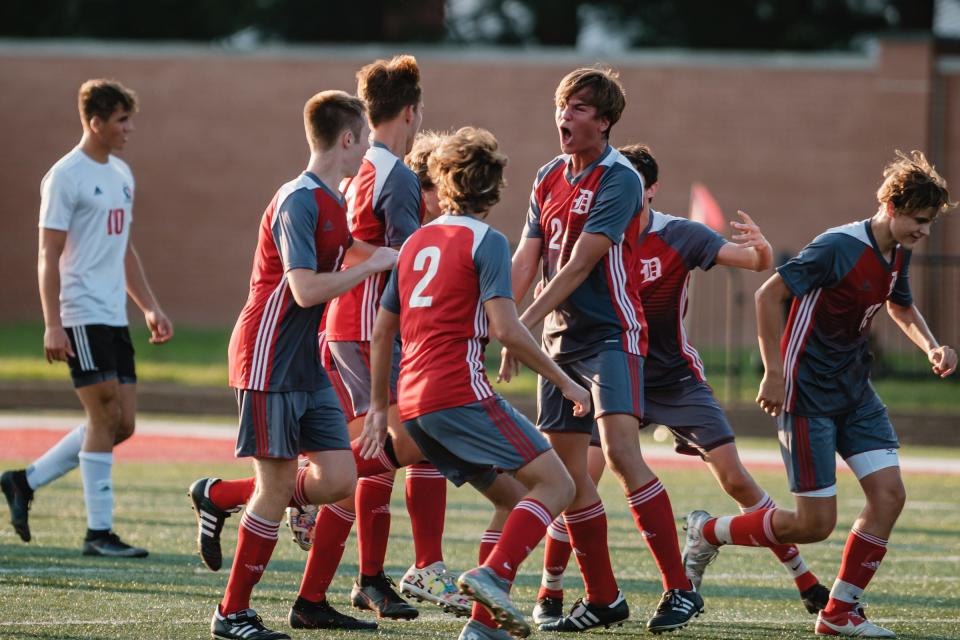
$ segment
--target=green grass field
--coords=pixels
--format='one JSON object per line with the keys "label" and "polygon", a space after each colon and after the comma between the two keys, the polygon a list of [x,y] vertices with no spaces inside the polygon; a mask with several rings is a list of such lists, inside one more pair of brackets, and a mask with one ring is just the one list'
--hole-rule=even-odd
{"label": "green grass field", "polygon": [[[194,519],[184,492],[189,482],[203,474],[238,478],[247,472],[246,464],[124,464],[115,469],[118,503],[117,530],[130,541],[149,547],[152,555],[146,560],[117,561],[85,558],[78,551],[85,526],[79,476],[75,473],[39,493],[32,510],[33,543],[22,544],[5,522],[0,531],[0,638],[151,638],[208,638],[209,618],[226,582],[226,570],[213,574],[203,568],[194,553]],[[870,617],[898,632],[901,638],[958,638],[960,624],[960,476],[909,475],[906,480],[910,497],[886,558],[868,593]],[[707,614],[680,634],[688,638],[811,638],[813,619],[802,608],[792,584],[771,553],[761,549],[725,548],[703,581]],[[653,609],[661,590],[654,565],[633,524],[618,488],[608,476],[601,486],[610,522],[610,544],[616,571],[633,611],[631,621],[623,627],[599,633],[603,637],[647,637],[641,626]],[[287,630],[285,619],[297,589],[306,556],[283,536],[252,603],[270,625]],[[449,490],[445,540],[448,566],[458,569],[471,567],[490,509],[472,489]],[[829,586],[838,567],[845,534],[861,505],[860,494],[850,474],[841,475],[839,529],[827,542],[802,548],[809,564]],[[663,469],[661,476],[670,492],[677,515],[697,507],[729,513],[733,505],[719,491],[705,471]],[[424,604],[417,622],[383,622],[378,635],[394,638],[455,638],[463,624]],[[386,570],[398,579],[412,558],[411,537],[400,489],[394,493],[392,535]],[[522,567],[515,591],[516,600],[529,612],[539,583],[542,544]],[[331,602],[345,608],[356,565],[355,536],[351,536],[341,570],[330,593]],[[755,474],[778,501],[789,503],[782,473],[767,472]],[[224,530],[225,554],[232,554],[238,518],[232,517]],[[294,638],[348,638],[352,634],[327,632],[293,632]],[[575,569],[568,573],[568,603],[577,597],[580,587]]]}

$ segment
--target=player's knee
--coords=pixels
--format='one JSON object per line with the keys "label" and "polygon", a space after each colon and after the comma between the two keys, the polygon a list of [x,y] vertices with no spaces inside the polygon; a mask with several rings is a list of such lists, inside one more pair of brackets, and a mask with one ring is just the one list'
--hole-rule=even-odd
{"label": "player's knee", "polygon": [[825,510],[804,514],[801,524],[801,528],[804,534],[804,543],[820,542],[828,538],[836,527],[836,513]]}
{"label": "player's knee", "polygon": [[117,445],[132,437],[135,431],[135,416],[130,416],[122,415],[116,433],[114,443]]}
{"label": "player's knee", "polygon": [[566,509],[574,500],[577,494],[577,488],[572,478],[566,473],[558,474],[550,487],[554,494],[555,505],[553,505],[555,514],[559,513]]}
{"label": "player's knee", "polygon": [[329,502],[336,502],[344,499],[353,494],[356,488],[357,477],[355,471],[353,474],[343,473],[336,478],[328,480],[328,492]]}
{"label": "player's knee", "polygon": [[755,493],[755,484],[752,479],[739,469],[725,472],[719,474],[719,481],[724,491],[737,502],[750,507],[751,499]]}
{"label": "player's knee", "polygon": [[868,507],[884,514],[890,517],[896,518],[901,512],[904,506],[906,499],[906,492],[902,482],[896,482],[877,490],[873,491],[867,497]]}

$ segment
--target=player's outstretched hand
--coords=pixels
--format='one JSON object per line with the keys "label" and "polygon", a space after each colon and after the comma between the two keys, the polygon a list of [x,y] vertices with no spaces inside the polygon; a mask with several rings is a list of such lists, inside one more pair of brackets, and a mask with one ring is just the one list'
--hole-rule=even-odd
{"label": "player's outstretched hand", "polygon": [[393,269],[396,264],[399,253],[397,250],[390,247],[379,247],[374,251],[366,261],[369,267],[375,271],[385,271]]}
{"label": "player's outstretched hand", "polygon": [[59,326],[46,328],[44,334],[44,349],[46,358],[49,364],[55,361],[65,361],[69,358],[75,355],[68,336],[64,328]]}
{"label": "player's outstretched hand", "polygon": [[737,211],[742,221],[730,221],[729,225],[739,232],[731,236],[732,240],[745,247],[755,247],[760,248],[769,246],[769,243],[763,235],[758,225],[753,221],[751,217],[742,210]]}
{"label": "player's outstretched hand", "polygon": [[387,434],[387,413],[383,410],[374,410],[371,408],[367,413],[362,431],[359,437],[359,454],[363,459],[368,460],[378,456],[383,450],[383,446],[385,442]]}
{"label": "player's outstretched hand", "polygon": [[510,354],[510,352],[504,347],[501,351],[501,362],[497,378],[497,382],[504,382],[509,383],[513,377],[519,374],[520,362]]}
{"label": "player's outstretched hand", "polygon": [[943,378],[949,376],[956,370],[958,359],[956,351],[950,347],[945,345],[928,351],[928,359],[932,366],[933,373]]}
{"label": "player's outstretched hand", "polygon": [[174,332],[172,323],[162,310],[158,309],[145,312],[145,319],[147,326],[151,333],[149,342],[153,344],[162,344],[168,341],[172,338]]}
{"label": "player's outstretched hand", "polygon": [[591,396],[588,390],[576,383],[572,380],[568,380],[567,384],[561,389],[562,395],[574,404],[573,413],[575,417],[581,417],[588,414],[591,409]]}
{"label": "player's outstretched hand", "polygon": [[783,407],[785,394],[785,387],[782,375],[772,376],[765,374],[761,382],[756,402],[764,412],[773,417],[778,416],[781,412]]}

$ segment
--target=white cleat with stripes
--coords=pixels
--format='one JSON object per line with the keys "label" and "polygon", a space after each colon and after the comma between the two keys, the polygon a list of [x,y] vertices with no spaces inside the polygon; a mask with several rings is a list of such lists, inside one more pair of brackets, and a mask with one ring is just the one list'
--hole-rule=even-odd
{"label": "white cleat with stripes", "polygon": [[284,633],[270,630],[263,625],[262,620],[253,609],[246,609],[225,616],[221,614],[218,604],[211,622],[211,638],[226,640],[291,640],[290,636]]}

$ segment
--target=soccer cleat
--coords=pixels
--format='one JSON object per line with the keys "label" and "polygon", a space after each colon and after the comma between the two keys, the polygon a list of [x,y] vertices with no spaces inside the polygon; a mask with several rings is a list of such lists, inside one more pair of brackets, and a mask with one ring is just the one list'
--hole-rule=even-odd
{"label": "soccer cleat", "polygon": [[563,617],[563,600],[559,598],[546,597],[538,599],[532,613],[532,620],[538,625],[557,622]]}
{"label": "soccer cleat", "polygon": [[695,591],[689,591],[678,589],[672,589],[663,593],[654,615],[648,622],[646,626],[647,630],[656,634],[683,628],[693,619],[705,611],[702,597]]}
{"label": "soccer cleat", "polygon": [[284,633],[270,630],[264,626],[262,620],[253,609],[246,609],[225,616],[221,614],[218,606],[211,621],[211,637],[224,640],[291,640],[290,636]]}
{"label": "soccer cleat", "polygon": [[0,486],[4,494],[10,510],[12,526],[22,541],[27,542],[31,541],[31,535],[28,518],[34,492],[27,483],[24,469],[6,471],[0,474]]}
{"label": "soccer cleat", "polygon": [[382,572],[374,576],[360,576],[355,582],[351,591],[351,603],[357,609],[373,611],[380,618],[413,620],[418,617],[418,610],[405,601],[394,589],[395,583]]}
{"label": "soccer cleat", "polygon": [[337,611],[325,600],[315,603],[309,601],[299,596],[291,608],[289,616],[289,625],[295,629],[333,629],[356,630],[374,630],[379,627],[376,622],[360,620]]}
{"label": "soccer cleat", "polygon": [[512,640],[513,636],[501,628],[491,628],[475,620],[471,619],[464,627],[458,637],[458,640]]}
{"label": "soccer cleat", "polygon": [[575,602],[569,614],[561,617],[554,622],[549,622],[538,625],[541,631],[574,632],[580,632],[599,627],[619,626],[629,618],[629,607],[622,592],[618,592],[616,599],[609,605],[595,605],[582,598]]}
{"label": "soccer cleat", "polygon": [[863,609],[857,609],[853,611],[835,613],[827,615],[823,610],[819,612],[815,628],[816,635],[875,638],[897,638],[896,634],[888,629],[879,626],[869,621],[861,615]]}
{"label": "soccer cleat", "polygon": [[292,539],[302,550],[307,551],[311,549],[314,538],[316,521],[319,509],[313,505],[305,505],[301,508],[293,507],[287,507],[286,512],[286,518],[287,524],[292,534]]}
{"label": "soccer cleat", "polygon": [[800,594],[801,600],[808,613],[815,614],[824,609],[827,605],[830,595],[830,590],[818,582]]}
{"label": "soccer cleat", "polygon": [[143,558],[148,556],[148,551],[142,548],[134,547],[125,543],[114,532],[109,532],[104,535],[85,539],[83,546],[83,555],[89,556],[113,557],[118,558]]}
{"label": "soccer cleat", "polygon": [[489,610],[493,618],[509,634],[516,637],[525,638],[530,634],[531,628],[524,618],[522,613],[510,599],[509,594],[510,582],[499,576],[490,568],[482,566],[467,571],[460,575],[457,581],[461,592],[473,599]]}
{"label": "soccer cleat", "polygon": [[220,478],[200,478],[191,485],[188,491],[196,517],[198,529],[197,538],[197,549],[203,564],[213,571],[218,571],[222,565],[222,554],[220,538],[225,520],[230,516],[230,512],[221,509],[214,504],[209,497],[210,487],[219,482]]}
{"label": "soccer cleat", "polygon": [[459,616],[470,616],[472,609],[472,603],[460,593],[456,585],[454,576],[448,572],[443,562],[439,561],[420,569],[414,565],[409,568],[400,581],[400,590],[401,594],[414,598],[421,602],[425,600],[438,605],[446,612]]}
{"label": "soccer cleat", "polygon": [[706,567],[714,561],[719,552],[719,546],[710,543],[702,536],[702,529],[705,523],[713,517],[705,511],[697,510],[688,514],[685,519],[684,529],[686,533],[686,540],[682,554],[682,560],[686,576],[691,582],[695,590],[699,591]]}

